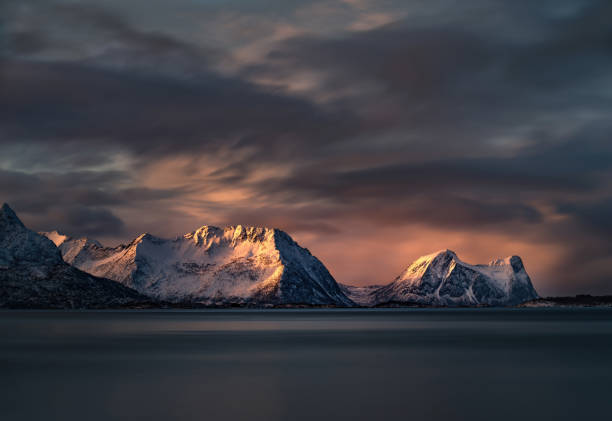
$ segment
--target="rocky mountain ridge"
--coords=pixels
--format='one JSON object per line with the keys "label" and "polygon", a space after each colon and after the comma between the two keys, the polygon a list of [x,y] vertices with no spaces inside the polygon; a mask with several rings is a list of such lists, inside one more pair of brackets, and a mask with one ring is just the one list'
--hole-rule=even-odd
{"label": "rocky mountain ridge", "polygon": [[136,305],[149,300],[135,291],[111,280],[99,278],[86,273],[68,264],[63,260],[60,252],[49,239],[28,229],[8,205],[4,204],[0,209],[0,307],[17,308],[104,308]]}

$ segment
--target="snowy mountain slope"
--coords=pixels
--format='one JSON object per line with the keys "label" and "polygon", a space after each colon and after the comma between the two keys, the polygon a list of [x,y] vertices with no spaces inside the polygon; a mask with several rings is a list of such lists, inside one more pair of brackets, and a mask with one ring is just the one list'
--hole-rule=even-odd
{"label": "snowy mountain slope", "polygon": [[369,299],[372,304],[380,304],[392,302],[400,302],[429,305],[514,305],[537,298],[538,296],[519,256],[514,256],[495,260],[486,265],[471,265],[460,260],[455,253],[449,250],[443,250],[417,259],[391,283],[372,292]]}
{"label": "snowy mountain slope", "polygon": [[339,284],[342,290],[352,301],[361,306],[369,306],[373,305],[373,299],[372,295],[379,289],[383,287],[381,285],[377,285],[357,286],[345,284]]}
{"label": "snowy mountain slope", "polygon": [[85,237],[79,238],[74,238],[61,234],[57,231],[53,231],[49,232],[40,232],[39,234],[45,236],[54,243],[61,253],[63,260],[74,266],[79,267],[78,260],[86,258],[88,251],[94,248],[103,249],[102,245],[96,241]]}
{"label": "snowy mountain slope", "polygon": [[204,226],[195,231],[173,240],[162,239],[144,233],[129,244],[107,249],[93,240],[65,238],[56,232],[46,233],[48,237],[55,240],[67,262],[89,273],[115,280],[152,297],[177,302],[187,301],[208,304],[246,304],[263,305],[300,304],[349,306],[353,305],[321,262],[306,249],[301,247],[282,231],[275,229],[237,226],[222,228]]}
{"label": "snowy mountain slope", "polygon": [[96,278],[73,267],[64,262],[59,250],[49,239],[26,228],[9,206],[5,203],[0,209],[0,307],[23,308],[93,308],[136,304],[147,300],[135,291],[111,280]]}

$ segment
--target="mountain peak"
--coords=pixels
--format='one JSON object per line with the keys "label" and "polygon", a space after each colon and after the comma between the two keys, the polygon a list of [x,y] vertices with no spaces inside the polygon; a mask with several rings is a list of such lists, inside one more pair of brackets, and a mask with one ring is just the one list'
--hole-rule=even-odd
{"label": "mountain peak", "polygon": [[274,237],[280,230],[273,228],[258,226],[252,226],[237,225],[225,227],[225,231],[231,232],[234,240],[246,240],[254,242],[260,242],[265,240],[265,239]]}
{"label": "mountain peak", "polygon": [[512,255],[505,258],[497,259],[493,260],[489,262],[488,266],[495,267],[502,267],[506,266],[511,267],[514,272],[519,272],[524,269],[524,265],[521,257],[516,255]]}
{"label": "mountain peak", "polygon": [[415,260],[412,265],[418,264],[429,263],[434,261],[447,260],[459,260],[457,254],[453,251],[449,249],[442,249],[437,251],[420,257]]}
{"label": "mountain peak", "polygon": [[50,267],[62,261],[59,250],[55,246],[50,240],[28,229],[21,221],[9,205],[5,203],[0,209],[0,266],[7,266],[11,267],[22,266],[36,267],[41,268],[41,273],[44,273],[43,267]]}
{"label": "mountain peak", "polygon": [[454,251],[447,249],[443,249],[417,258],[399,277],[404,279],[413,278],[416,276],[421,277],[431,267],[435,267],[437,272],[444,271],[451,262],[461,262]]}
{"label": "mountain peak", "polygon": [[447,256],[455,259],[459,259],[458,258],[457,254],[453,251],[449,249],[443,249],[426,256],[427,257],[433,257],[433,258],[441,256]]}
{"label": "mountain peak", "polygon": [[282,304],[352,305],[323,264],[306,249],[302,248],[285,233],[273,228],[236,225],[223,228],[204,225],[192,232],[172,239],[165,239],[143,234],[126,246],[111,248],[85,246],[76,243],[72,249],[65,245],[61,250],[66,261],[89,273],[118,281],[152,297],[172,301],[190,301],[203,303]]}
{"label": "mountain peak", "polygon": [[134,241],[134,242],[138,242],[147,239],[152,238],[152,236],[150,233],[146,232],[138,236]]}
{"label": "mountain peak", "polygon": [[2,227],[16,226],[25,227],[24,225],[11,208],[7,203],[4,203],[0,209],[0,223]]}
{"label": "mountain peak", "polygon": [[[145,242],[154,242],[165,241],[161,238],[157,237],[153,235],[148,232],[145,232],[133,240],[131,244],[137,244],[135,245],[141,244]],[[98,242],[95,243],[99,244]]]}
{"label": "mountain peak", "polygon": [[196,230],[183,235],[183,238],[191,240],[197,245],[209,247],[215,244],[227,243],[235,246],[243,242],[260,243],[282,239],[290,238],[286,233],[276,228],[263,227],[259,226],[231,225],[221,228],[209,225],[204,225]]}
{"label": "mountain peak", "polygon": [[537,298],[537,294],[519,256],[510,256],[503,259],[492,260],[489,264],[474,265],[461,261],[453,251],[446,249],[421,257],[414,262],[391,283],[372,293],[372,298],[378,303],[391,301],[441,305],[475,305],[479,304],[496,305],[511,305]]}

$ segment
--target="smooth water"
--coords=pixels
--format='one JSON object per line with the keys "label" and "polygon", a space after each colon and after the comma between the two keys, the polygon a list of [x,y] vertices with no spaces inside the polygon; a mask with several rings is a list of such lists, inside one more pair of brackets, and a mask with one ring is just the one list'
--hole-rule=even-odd
{"label": "smooth water", "polygon": [[435,420],[554,420],[607,419],[612,411],[612,310],[593,309],[519,309],[508,310],[474,309],[301,310],[137,311],[64,312],[60,311],[0,311],[0,420],[373,420],[396,419]]}

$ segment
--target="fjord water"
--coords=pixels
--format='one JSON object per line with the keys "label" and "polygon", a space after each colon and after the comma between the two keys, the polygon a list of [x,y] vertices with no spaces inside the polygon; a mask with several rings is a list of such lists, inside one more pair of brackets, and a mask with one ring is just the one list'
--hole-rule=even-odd
{"label": "fjord water", "polygon": [[348,420],[409,419],[426,420],[464,419],[469,420],[592,419],[610,414],[610,385],[612,381],[612,310],[592,309],[442,309],[298,310],[138,311],[0,311],[0,419],[5,420]]}

